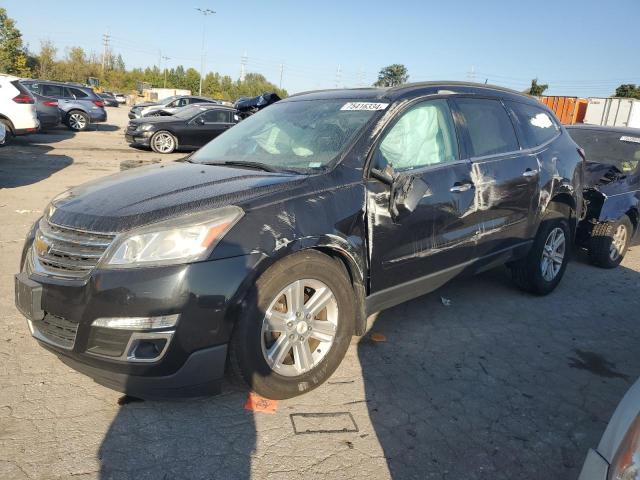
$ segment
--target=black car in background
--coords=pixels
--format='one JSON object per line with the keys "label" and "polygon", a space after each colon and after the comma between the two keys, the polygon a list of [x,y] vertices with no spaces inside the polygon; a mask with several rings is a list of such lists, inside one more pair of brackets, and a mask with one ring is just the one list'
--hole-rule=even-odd
{"label": "black car in background", "polygon": [[171,153],[177,150],[195,150],[204,145],[237,123],[238,119],[235,108],[214,104],[209,105],[195,105],[182,108],[171,116],[153,116],[136,119],[130,121],[125,132],[126,141],[132,145],[149,147],[157,153]]}
{"label": "black car in background", "polygon": [[[548,108],[531,97],[499,87],[455,82],[433,82],[392,88],[319,91],[295,95],[259,111],[180,162],[162,163],[130,170],[73,188],[55,199],[28,233],[15,283],[16,305],[27,318],[32,335],[64,362],[109,387],[143,398],[194,394],[219,390],[227,359],[231,371],[245,379],[254,391],[268,398],[287,398],[308,392],[328,379],[343,359],[353,335],[363,335],[368,315],[432,291],[455,277],[507,264],[518,287],[541,296],[552,292],[563,277],[582,205],[583,160],[578,147]],[[233,109],[198,107],[175,127],[194,130],[201,116],[210,114],[230,127]],[[132,131],[148,125],[146,140],[174,125],[174,117],[134,123]]]}
{"label": "black car in background", "polygon": [[57,99],[52,98],[41,95],[35,92],[31,92],[31,94],[35,100],[36,111],[38,119],[40,123],[40,129],[45,130],[53,128],[59,125],[62,121],[62,115]]}
{"label": "black car in background", "polygon": [[105,92],[107,91],[100,93],[98,93],[99,98],[100,96],[104,102],[105,106],[114,107],[119,107],[120,104],[113,94],[110,92]]}
{"label": "black car in background", "polygon": [[606,268],[613,268],[620,264],[634,236],[638,230],[640,206],[640,129],[589,125],[571,125],[566,128],[576,142],[584,149],[586,156],[584,201],[586,206],[584,219],[580,222],[577,239],[579,244],[588,249],[589,255],[594,264]]}

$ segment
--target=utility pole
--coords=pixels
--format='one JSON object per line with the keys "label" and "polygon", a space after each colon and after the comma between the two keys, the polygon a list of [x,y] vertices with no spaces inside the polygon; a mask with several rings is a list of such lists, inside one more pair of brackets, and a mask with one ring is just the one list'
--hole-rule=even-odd
{"label": "utility pole", "polygon": [[337,67],[335,81],[335,87],[336,89],[340,87],[339,86],[341,82],[341,76],[342,74],[341,69],[341,65],[338,65]]}
{"label": "utility pole", "polygon": [[240,82],[244,82],[246,74],[246,68],[248,60],[247,52],[245,51],[243,55],[242,57],[241,55]]}
{"label": "utility pole", "polygon": [[104,33],[102,37],[103,37],[103,44],[104,50],[103,48],[102,65],[102,76],[104,77],[106,58],[108,52],[110,39],[110,35],[108,33]]}
{"label": "utility pole", "polygon": [[471,66],[471,67],[468,73],[467,74],[468,79],[472,82],[475,82],[476,78],[476,74],[474,66]]}
{"label": "utility pole", "polygon": [[166,88],[167,84],[167,67],[166,62],[171,58],[167,56],[162,56],[161,59],[165,61],[164,68],[164,88]]}
{"label": "utility pole", "polygon": [[200,78],[199,87],[199,95],[202,95],[202,88],[204,69],[204,65],[205,51],[204,53],[205,45],[205,32],[206,20],[207,16],[217,13],[211,9],[207,9],[195,8],[199,13],[203,15],[202,41],[201,58]]}
{"label": "utility pole", "polygon": [[283,74],[284,70],[284,63],[280,64],[280,77],[279,88],[282,89]]}

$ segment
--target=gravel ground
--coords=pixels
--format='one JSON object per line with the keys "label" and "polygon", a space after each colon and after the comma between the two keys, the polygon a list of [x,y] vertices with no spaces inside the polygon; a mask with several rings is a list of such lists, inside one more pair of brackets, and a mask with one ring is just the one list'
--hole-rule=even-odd
{"label": "gravel ground", "polygon": [[[62,128],[49,133],[23,137],[0,151],[0,322],[4,328],[0,336],[0,479],[42,478],[135,479],[213,478],[308,479],[319,478],[565,479],[577,477],[588,448],[597,444],[609,418],[627,388],[640,374],[637,320],[640,303],[640,248],[633,248],[620,268],[608,272],[588,265],[580,255],[570,265],[561,286],[544,299],[523,294],[512,286],[506,272],[500,268],[473,278],[456,280],[434,293],[383,312],[370,320],[370,334],[353,342],[341,367],[324,386],[299,398],[278,402],[275,414],[246,411],[247,390],[227,384],[221,396],[169,402],[119,402],[121,395],[98,385],[65,366],[31,339],[24,319],[13,306],[13,274],[17,271],[21,246],[27,230],[53,196],[66,188],[117,171],[121,160],[158,158],[154,153],[130,148],[122,140],[127,109],[109,109],[110,122],[93,131],[73,134]],[[305,430],[337,430],[331,433],[309,433]]]}

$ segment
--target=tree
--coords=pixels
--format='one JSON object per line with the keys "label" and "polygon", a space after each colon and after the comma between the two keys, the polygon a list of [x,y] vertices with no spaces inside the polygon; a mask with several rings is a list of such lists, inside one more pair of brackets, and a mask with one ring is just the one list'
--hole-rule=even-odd
{"label": "tree", "polygon": [[407,68],[401,64],[392,64],[381,69],[378,75],[378,80],[374,84],[374,86],[381,87],[392,87],[401,85],[407,82],[409,77]]}
{"label": "tree", "polygon": [[14,20],[9,18],[4,8],[0,8],[0,72],[12,74],[19,76],[26,77],[32,75],[28,66],[28,58],[26,50],[23,45],[20,31],[16,28]]}
{"label": "tree", "polygon": [[538,84],[538,79],[536,78],[531,81],[531,86],[527,93],[530,95],[535,96],[540,96],[542,95],[544,91],[548,89],[548,85],[546,84]]}
{"label": "tree", "polygon": [[623,97],[640,99],[640,86],[636,86],[635,84],[623,84],[616,88],[615,95],[617,97]]}
{"label": "tree", "polygon": [[51,41],[47,40],[41,42],[40,52],[37,56],[38,67],[37,70],[37,76],[42,79],[53,78],[54,76],[54,70],[57,50]]}

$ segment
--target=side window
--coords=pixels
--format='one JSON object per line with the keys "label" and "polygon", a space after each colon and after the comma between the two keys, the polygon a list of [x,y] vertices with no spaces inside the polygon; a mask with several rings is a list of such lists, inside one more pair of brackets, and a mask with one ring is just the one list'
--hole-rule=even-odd
{"label": "side window", "polygon": [[26,88],[32,92],[36,93],[41,94],[41,91],[40,84],[34,83],[23,83],[23,84]]}
{"label": "side window", "polygon": [[452,116],[446,100],[439,99],[420,103],[402,114],[400,118],[385,135],[379,147],[379,151],[386,161],[397,171],[417,168],[451,162],[458,160],[457,138]]}
{"label": "side window", "polygon": [[84,92],[81,90],[74,88],[69,88],[70,92],[76,99],[80,99],[88,97],[88,95]]}
{"label": "side window", "polygon": [[229,112],[221,110],[208,110],[204,115],[205,123],[229,123],[230,119],[229,118]]}
{"label": "side window", "polygon": [[518,144],[513,125],[503,105],[498,100],[465,98],[458,98],[456,102],[465,120],[471,143],[472,156],[477,157],[500,154],[519,150]]}
{"label": "side window", "polygon": [[551,116],[544,109],[531,105],[509,101],[505,103],[511,110],[516,120],[516,124],[519,130],[523,147],[530,148],[543,144],[554,138],[558,133],[559,129],[556,123]]}
{"label": "side window", "polygon": [[57,98],[61,98],[64,96],[63,93],[63,87],[62,87],[58,85],[51,85],[45,84],[43,85],[42,86],[42,95]]}

